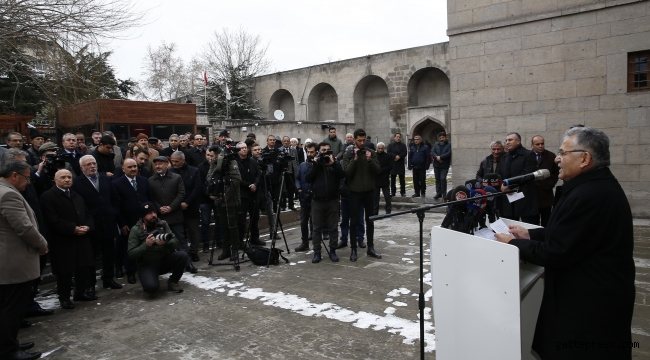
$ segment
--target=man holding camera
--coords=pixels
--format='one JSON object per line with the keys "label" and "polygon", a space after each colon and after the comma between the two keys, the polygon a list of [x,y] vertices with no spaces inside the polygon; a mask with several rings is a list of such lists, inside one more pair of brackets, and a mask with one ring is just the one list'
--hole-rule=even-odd
{"label": "man holding camera", "polygon": [[319,145],[319,154],[311,162],[307,163],[307,173],[305,177],[306,182],[311,183],[310,189],[313,194],[311,209],[312,220],[314,225],[313,240],[314,256],[311,263],[317,263],[321,261],[321,244],[323,237],[323,231],[329,231],[330,251],[330,259],[334,262],[338,262],[339,260],[335,252],[337,246],[338,236],[339,202],[339,188],[340,180],[345,178],[345,173],[339,163],[335,161],[335,157],[330,149],[330,144],[322,141]]}
{"label": "man holding camera", "polygon": [[178,293],[183,291],[178,282],[182,276],[189,258],[188,253],[174,250],[178,246],[177,240],[166,221],[159,219],[156,205],[151,202],[146,202],[141,205],[140,210],[141,219],[132,227],[129,236],[128,257],[137,262],[138,275],[144,291],[149,294],[155,294],[160,287],[159,275],[170,272],[172,273],[167,282],[168,290]]}
{"label": "man holding camera", "polygon": [[295,248],[295,252],[309,251],[309,242],[312,238],[313,232],[313,221],[311,216],[312,200],[313,195],[310,191],[311,183],[307,182],[306,177],[309,162],[310,164],[316,155],[316,144],[311,142],[305,144],[306,157],[305,161],[300,164],[296,177],[295,184],[298,192],[301,209],[300,212],[301,239],[302,241],[301,245]]}
{"label": "man holding camera", "polygon": [[[351,216],[350,229],[356,229],[359,221],[359,210],[362,206],[365,211],[365,218],[367,229],[367,255],[373,257],[380,259],[381,255],[374,250],[374,223],[368,219],[374,212],[374,207],[375,177],[381,172],[381,168],[377,159],[377,154],[372,150],[365,148],[366,138],[366,132],[362,129],[356,129],[354,133],[355,148],[345,152],[343,159],[344,167],[350,193],[350,212]],[[350,241],[351,250],[350,261],[357,261],[357,242]]]}
{"label": "man holding camera", "polygon": [[246,233],[246,226],[245,222],[248,213],[249,218],[250,240],[250,245],[263,246],[266,244],[259,239],[259,230],[258,226],[259,218],[259,210],[258,191],[261,175],[257,161],[248,156],[248,148],[245,143],[239,143],[237,146],[239,150],[237,161],[240,173],[242,179],[240,184],[241,204],[242,215],[240,220],[239,231],[239,235],[240,239],[244,240]]}

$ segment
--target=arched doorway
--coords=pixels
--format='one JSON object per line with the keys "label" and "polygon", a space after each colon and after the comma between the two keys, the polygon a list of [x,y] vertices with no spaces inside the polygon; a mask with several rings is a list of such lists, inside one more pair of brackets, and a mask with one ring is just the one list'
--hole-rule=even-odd
{"label": "arched doorway", "polygon": [[381,77],[374,75],[369,75],[360,80],[357,84],[354,91],[354,115],[355,125],[364,129],[368,134],[372,136],[372,141],[376,143],[378,139],[385,142],[390,141],[391,135],[391,122],[389,92],[387,84]]}
{"label": "arched doorway", "polygon": [[275,120],[273,113],[277,110],[282,110],[284,114],[284,121],[295,121],[295,103],[294,98],[289,91],[283,89],[279,89],[273,93],[269,102],[269,119]]}
{"label": "arched doorway", "polygon": [[428,117],[426,117],[418,122],[413,128],[411,132],[409,137],[409,141],[416,135],[420,135],[424,141],[428,141],[429,143],[434,144],[437,140],[437,134],[441,132],[446,132],[446,130],[441,124],[438,120]]}
{"label": "arched doorway", "polygon": [[318,83],[311,91],[308,98],[309,113],[308,120],[311,121],[317,121],[334,120],[338,121],[338,97],[336,91],[330,84],[324,83]]}

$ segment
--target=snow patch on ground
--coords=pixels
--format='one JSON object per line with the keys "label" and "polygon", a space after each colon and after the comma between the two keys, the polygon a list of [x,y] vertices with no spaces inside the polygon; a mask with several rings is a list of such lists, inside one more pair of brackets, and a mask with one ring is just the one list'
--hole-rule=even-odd
{"label": "snow patch on ground", "polygon": [[406,295],[410,293],[411,293],[411,291],[405,288],[398,288],[400,289],[395,289],[389,292],[387,295],[391,297],[396,297],[402,295]]}

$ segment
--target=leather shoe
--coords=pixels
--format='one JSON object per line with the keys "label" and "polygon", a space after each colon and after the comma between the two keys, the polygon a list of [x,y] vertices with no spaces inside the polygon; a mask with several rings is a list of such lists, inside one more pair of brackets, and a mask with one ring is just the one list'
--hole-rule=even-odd
{"label": "leather shoe", "polygon": [[122,289],[123,285],[119,284],[113,280],[109,281],[111,282],[105,281],[103,283],[103,288],[106,289]]}
{"label": "leather shoe", "polygon": [[120,268],[121,269],[117,269],[115,273],[115,278],[122,278],[124,277],[124,273],[122,269]]}
{"label": "leather shoe", "polygon": [[91,296],[87,293],[83,294],[76,294],[73,296],[73,300],[76,301],[93,301],[98,299],[98,297],[96,296]]}
{"label": "leather shoe", "polygon": [[366,248],[366,244],[364,243],[363,239],[359,240],[358,241],[359,247],[362,248]]}
{"label": "leather shoe", "polygon": [[31,327],[32,325],[32,323],[31,322],[26,320],[22,320],[21,325],[20,323],[20,328],[22,329]]}
{"label": "leather shoe", "polygon": [[249,244],[252,246],[260,246],[262,247],[266,245],[266,242],[259,239],[254,239],[256,240],[250,240]]}
{"label": "leather shoe", "polygon": [[48,316],[53,314],[54,312],[54,310],[50,310],[50,309],[47,310],[39,307],[37,310],[27,313],[25,317],[33,317]]}
{"label": "leather shoe", "polygon": [[296,253],[297,252],[302,252],[309,251],[309,243],[303,241],[299,246],[294,249]]}
{"label": "leather shoe", "polygon": [[380,254],[379,254],[374,250],[374,246],[368,246],[367,253],[367,255],[375,258],[380,259],[382,258]]}
{"label": "leather shoe", "polygon": [[127,274],[127,282],[130,284],[134,284],[136,283],[136,279],[135,274]]}
{"label": "leather shoe", "polygon": [[89,296],[90,297],[94,297],[96,296],[95,287],[96,286],[92,286],[87,288],[85,294]]}
{"label": "leather shoe", "polygon": [[189,256],[191,256],[191,261],[194,262],[198,262],[200,261],[199,257],[197,253],[193,253]]}
{"label": "leather shoe", "polygon": [[312,263],[319,263],[321,260],[321,253],[319,252],[314,252],[314,257],[313,255]]}
{"label": "leather shoe", "polygon": [[29,342],[25,343],[19,344],[19,350],[25,351],[26,350],[33,348],[35,346],[34,342]]}
{"label": "leather shoe", "polygon": [[7,357],[8,360],[31,360],[40,358],[42,354],[41,352],[37,352],[29,353],[22,350],[18,350]]}
{"label": "leather shoe", "polygon": [[335,249],[330,249],[330,251],[329,256],[332,262],[339,262],[339,259],[335,252]]}
{"label": "leather shoe", "polygon": [[356,247],[352,247],[351,250],[350,261],[355,262],[357,261],[357,251]]}
{"label": "leather shoe", "polygon": [[336,249],[340,249],[344,248],[348,246],[348,242],[346,241],[340,241],[337,245]]}
{"label": "leather shoe", "polygon": [[193,274],[197,273],[198,271],[198,270],[191,262],[190,264],[186,266],[186,271],[188,271]]}
{"label": "leather shoe", "polygon": [[63,309],[74,309],[75,306],[74,305],[70,299],[69,298],[67,299],[59,299],[60,305]]}
{"label": "leather shoe", "polygon": [[231,254],[230,252],[223,251],[221,255],[219,255],[217,259],[220,260],[224,260],[230,258]]}

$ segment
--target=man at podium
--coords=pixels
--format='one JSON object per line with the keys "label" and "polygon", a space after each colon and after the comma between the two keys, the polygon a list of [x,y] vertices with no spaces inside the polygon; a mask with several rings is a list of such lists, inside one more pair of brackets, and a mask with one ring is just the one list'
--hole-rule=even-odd
{"label": "man at podium", "polygon": [[532,347],[544,359],[631,359],[631,324],[635,294],[635,267],[633,259],[633,230],[631,210],[622,188],[610,170],[609,137],[598,129],[583,127],[568,130],[555,160],[560,167],[559,178],[564,180],[563,195],[553,210],[547,228],[527,230],[519,226],[510,226],[510,234],[496,234],[498,240],[518,247],[521,259],[545,267],[545,287]]}

